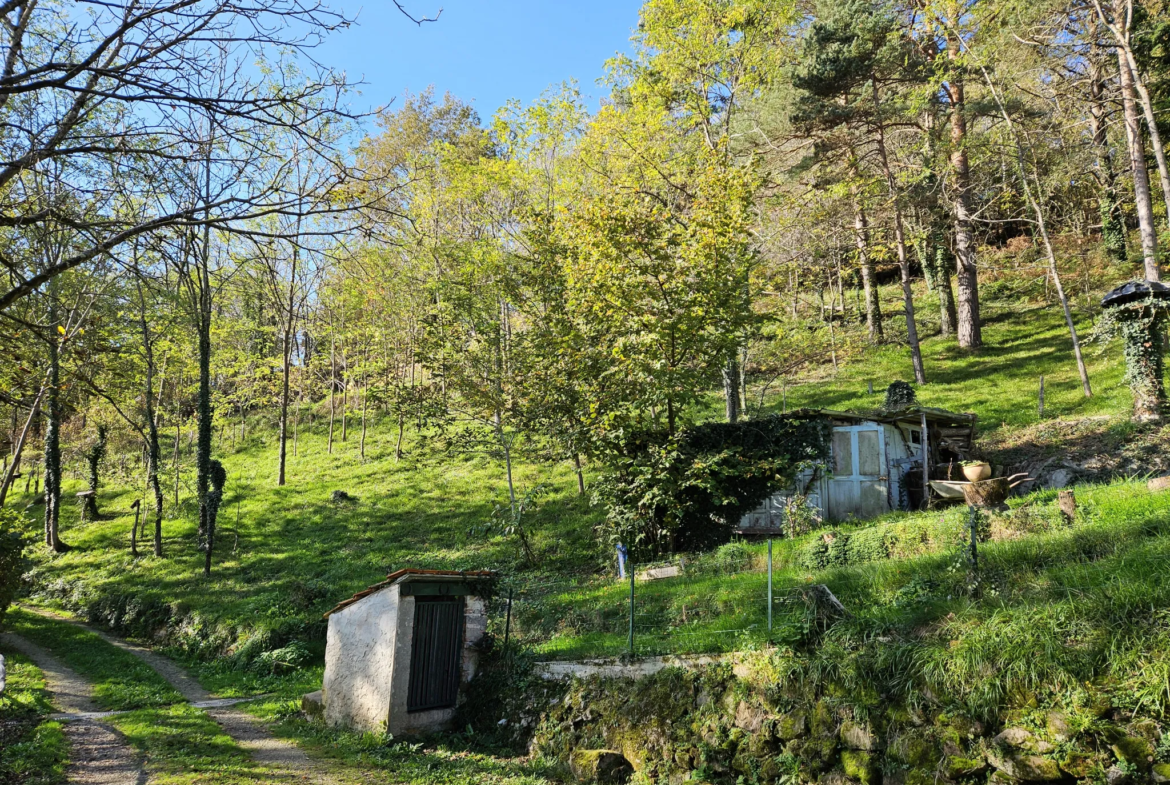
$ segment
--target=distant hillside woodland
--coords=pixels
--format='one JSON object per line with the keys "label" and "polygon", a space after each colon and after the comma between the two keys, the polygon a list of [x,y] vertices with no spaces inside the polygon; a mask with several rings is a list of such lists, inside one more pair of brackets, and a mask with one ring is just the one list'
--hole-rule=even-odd
{"label": "distant hillside woodland", "polygon": [[[0,505],[19,482],[43,490],[44,544],[61,551],[62,467],[97,487],[113,459],[141,464],[147,536],[159,556],[180,442],[193,441],[200,548],[212,570],[216,516],[227,477],[216,457],[250,427],[279,432],[279,460],[270,483],[283,486],[299,429],[327,417],[328,447],[376,419],[397,430],[398,452],[419,432],[450,450],[498,457],[509,496],[500,525],[524,541],[523,514],[532,500],[512,483],[516,456],[556,461],[588,467],[613,535],[646,550],[666,550],[684,514],[671,506],[672,487],[722,487],[761,469],[731,438],[690,463],[708,474],[681,476],[689,427],[706,420],[756,418],[801,374],[863,360],[873,344],[904,346],[910,382],[929,384],[933,370],[918,341],[941,334],[975,355],[989,348],[980,326],[980,285],[1023,281],[1018,297],[1064,312],[1068,363],[1092,392],[1077,333],[1105,290],[1132,278],[1158,280],[1170,205],[1170,11],[1165,0],[914,1],[647,0],[631,55],[608,63],[608,98],[591,114],[570,82],[528,107],[512,103],[485,119],[457,97],[425,93],[365,116],[344,76],[316,63],[313,46],[348,20],[301,0],[253,0],[246,12],[227,0],[80,3],[15,0],[1,5],[0,155],[0,397],[5,458]],[[820,448],[797,424],[775,425],[778,447],[766,469],[783,477]],[[408,19],[391,36],[414,34]]]}

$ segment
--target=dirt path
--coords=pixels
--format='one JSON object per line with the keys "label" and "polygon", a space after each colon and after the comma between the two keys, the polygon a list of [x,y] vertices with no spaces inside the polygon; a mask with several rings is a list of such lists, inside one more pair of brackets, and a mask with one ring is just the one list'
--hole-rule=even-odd
{"label": "dirt path", "polygon": [[146,775],[139,757],[116,730],[99,720],[112,713],[99,711],[92,699],[92,685],[44,650],[15,634],[0,634],[0,641],[30,658],[43,671],[54,705],[62,712],[54,717],[64,721],[63,728],[71,748],[70,763],[67,769],[68,782],[80,785],[145,785]]}
{"label": "dirt path", "polygon": [[259,719],[232,707],[248,699],[216,699],[181,667],[169,659],[149,649],[133,644],[67,617],[40,609],[22,606],[24,610],[78,626],[97,635],[109,643],[143,660],[195,707],[204,709],[238,745],[249,752],[256,763],[270,768],[281,778],[330,785],[338,783],[323,764],[315,761],[293,744],[273,736]]}

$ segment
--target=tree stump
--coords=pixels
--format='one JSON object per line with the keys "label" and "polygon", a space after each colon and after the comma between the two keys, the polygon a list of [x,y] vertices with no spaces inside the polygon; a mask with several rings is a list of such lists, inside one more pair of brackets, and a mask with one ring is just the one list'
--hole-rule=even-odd
{"label": "tree stump", "polygon": [[1062,516],[1067,524],[1071,525],[1075,521],[1077,510],[1077,504],[1074,490],[1061,490],[1058,495],[1058,503]]}
{"label": "tree stump", "polygon": [[968,483],[961,486],[967,504],[972,506],[999,509],[1003,507],[1011,489],[1008,478],[993,478],[980,481]]}

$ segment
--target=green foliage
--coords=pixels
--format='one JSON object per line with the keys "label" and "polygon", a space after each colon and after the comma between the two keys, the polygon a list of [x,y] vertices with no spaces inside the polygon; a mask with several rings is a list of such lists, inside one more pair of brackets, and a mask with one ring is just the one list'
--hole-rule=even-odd
{"label": "green foliage", "polygon": [[88,472],[87,476],[89,488],[87,488],[95,494],[86,500],[87,515],[95,518],[98,514],[97,497],[100,469],[108,449],[108,427],[104,424],[99,424],[96,429],[96,437],[84,454]]}
{"label": "green foliage", "polygon": [[674,435],[658,431],[624,432],[609,442],[606,460],[609,470],[595,484],[595,497],[607,505],[605,536],[610,543],[623,542],[637,559],[668,552],[705,550],[728,541],[737,521],[778,489],[791,482],[802,469],[827,455],[829,427],[823,418],[791,415],[766,417],[737,423],[710,422],[686,428]]}
{"label": "green foliage", "polygon": [[549,492],[549,488],[542,483],[521,493],[515,500],[497,503],[493,508],[490,519],[481,526],[472,528],[471,533],[487,536],[497,532],[506,537],[514,538],[520,547],[525,561],[528,565],[535,565],[536,556],[532,548],[532,537],[529,529],[530,521],[539,504],[539,500]]}
{"label": "green foliage", "polygon": [[1140,416],[1158,415],[1166,404],[1164,352],[1167,324],[1170,319],[1170,305],[1167,301],[1150,297],[1143,301],[1105,308],[1097,324],[1096,335],[1101,340],[1121,338],[1126,370],[1124,380],[1133,393],[1135,415]]}
{"label": "green foliage", "polygon": [[895,381],[888,386],[882,408],[887,411],[902,411],[918,403],[917,395],[912,385],[903,381]]}
{"label": "green foliage", "polygon": [[24,576],[29,566],[25,553],[25,548],[30,539],[30,522],[20,513],[10,507],[0,507],[0,625],[3,624],[8,607],[20,593]]}

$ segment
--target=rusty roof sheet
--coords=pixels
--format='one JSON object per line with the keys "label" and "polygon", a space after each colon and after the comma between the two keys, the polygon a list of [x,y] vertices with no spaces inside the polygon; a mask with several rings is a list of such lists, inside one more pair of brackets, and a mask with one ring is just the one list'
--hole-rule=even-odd
{"label": "rusty roof sheet", "polygon": [[489,580],[497,577],[498,573],[491,571],[464,571],[432,570],[408,568],[395,571],[387,575],[383,581],[372,585],[343,601],[324,614],[322,618],[327,619],[333,614],[391,585],[422,580],[447,582],[456,581],[464,582]]}

